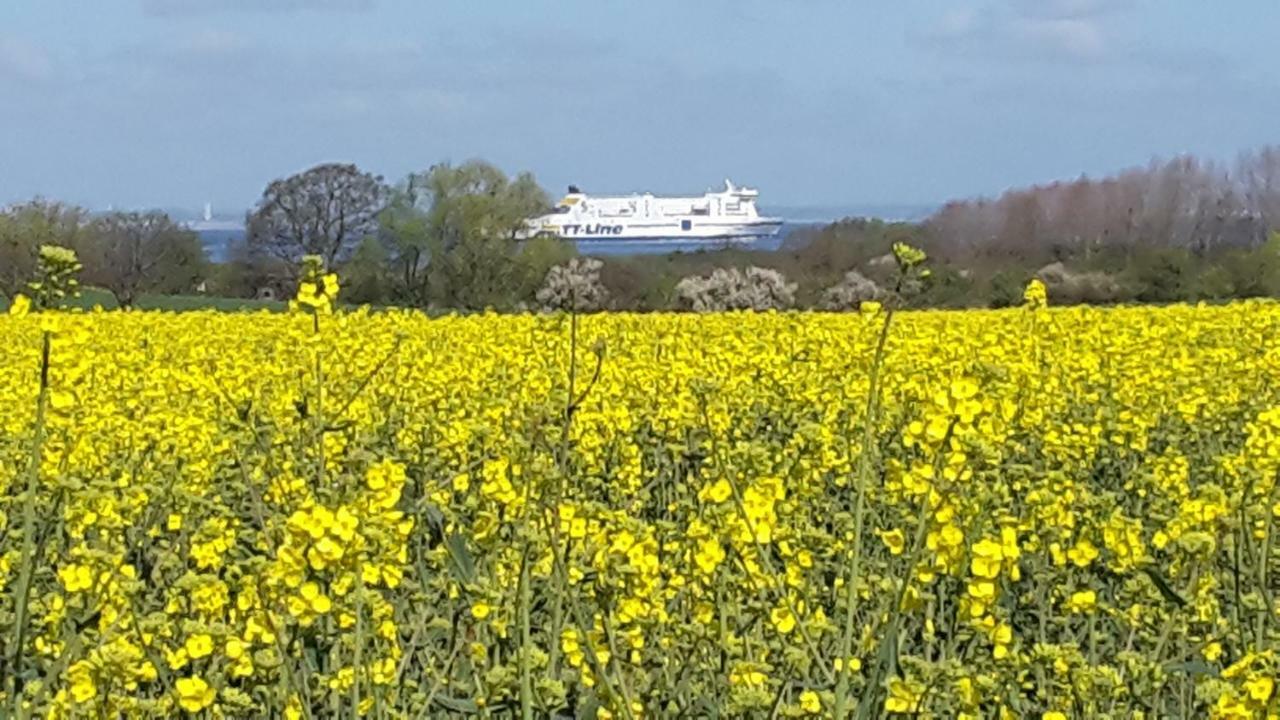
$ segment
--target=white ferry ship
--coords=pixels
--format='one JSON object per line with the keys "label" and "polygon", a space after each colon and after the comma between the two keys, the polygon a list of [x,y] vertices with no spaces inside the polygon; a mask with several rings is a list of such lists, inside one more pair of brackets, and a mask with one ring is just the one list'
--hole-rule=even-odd
{"label": "white ferry ship", "polygon": [[679,241],[696,240],[743,241],[776,234],[783,221],[779,219],[760,216],[756,206],[758,190],[735,186],[728,179],[722,192],[709,192],[700,197],[660,197],[649,193],[624,196],[591,196],[571,186],[567,195],[558,202],[551,213],[527,220],[523,237],[554,236],[569,240],[668,240]]}

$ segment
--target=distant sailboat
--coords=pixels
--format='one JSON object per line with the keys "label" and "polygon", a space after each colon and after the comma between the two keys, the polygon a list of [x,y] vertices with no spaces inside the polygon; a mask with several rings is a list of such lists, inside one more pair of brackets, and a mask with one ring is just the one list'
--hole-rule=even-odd
{"label": "distant sailboat", "polygon": [[189,228],[197,232],[216,231],[233,231],[243,229],[243,222],[232,220],[217,220],[214,215],[212,203],[207,201],[204,205],[203,211],[201,219],[186,223]]}

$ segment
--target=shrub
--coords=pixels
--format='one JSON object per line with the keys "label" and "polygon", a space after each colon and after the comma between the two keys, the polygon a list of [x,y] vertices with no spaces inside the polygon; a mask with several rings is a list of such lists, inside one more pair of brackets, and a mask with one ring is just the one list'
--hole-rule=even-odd
{"label": "shrub", "polygon": [[832,310],[850,309],[858,306],[863,301],[880,299],[884,294],[881,288],[874,282],[868,279],[856,270],[850,270],[844,276],[840,282],[828,288],[823,293],[819,304],[822,308]]}
{"label": "shrub", "polygon": [[1063,263],[1055,262],[1040,269],[1035,277],[1043,281],[1054,304],[1107,304],[1116,302],[1125,298],[1128,292],[1116,278],[1103,272],[1089,272],[1077,273],[1067,269]]}
{"label": "shrub", "polygon": [[718,268],[708,276],[691,276],[683,279],[676,285],[676,292],[682,306],[688,309],[701,312],[749,309],[759,311],[788,308],[794,305],[796,285],[787,282],[785,276],[775,270],[751,266],[744,271],[737,268]]}
{"label": "shrub", "polygon": [[1133,253],[1125,274],[1127,281],[1133,286],[1135,299],[1144,302],[1168,303],[1194,299],[1197,295],[1197,258],[1187,251],[1179,248],[1141,248]]}
{"label": "shrub", "polygon": [[593,258],[573,258],[566,263],[554,266],[548,272],[542,286],[536,293],[536,300],[543,309],[582,312],[598,311],[606,308],[609,300],[609,292],[601,282],[600,275],[603,264],[600,260]]}
{"label": "shrub", "polygon": [[1025,284],[1025,279],[1008,272],[998,272],[990,278],[988,295],[990,306],[994,308],[1012,307],[1021,304],[1023,291]]}

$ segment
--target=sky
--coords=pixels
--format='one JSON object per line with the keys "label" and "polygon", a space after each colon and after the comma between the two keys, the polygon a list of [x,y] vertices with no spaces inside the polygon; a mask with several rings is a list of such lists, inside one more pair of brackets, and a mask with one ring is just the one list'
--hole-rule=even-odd
{"label": "sky", "polygon": [[1274,47],[1280,4],[1273,0],[893,0],[430,0],[5,0],[0,5],[0,205],[42,196],[89,206],[199,208],[208,200],[220,211],[240,212],[254,204],[268,182],[325,161],[353,162],[394,182],[441,161],[488,160],[511,172],[529,170],[552,192],[574,183],[591,192],[699,192],[729,179],[760,188],[764,205],[850,205],[874,203],[933,203],[1085,174],[1095,176],[1185,152],[1228,161],[1240,151],[1280,142],[1280,76]]}

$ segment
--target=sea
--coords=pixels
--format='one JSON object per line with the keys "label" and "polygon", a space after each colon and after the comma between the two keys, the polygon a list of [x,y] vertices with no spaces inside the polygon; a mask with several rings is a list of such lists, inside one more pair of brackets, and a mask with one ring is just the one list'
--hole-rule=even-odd
{"label": "sea", "polygon": [[[634,240],[619,241],[605,240],[578,241],[578,251],[584,255],[604,255],[608,256],[685,253],[731,248],[758,251],[775,251],[782,247],[795,233],[821,227],[843,218],[856,217],[874,217],[888,220],[914,222],[923,220],[935,210],[934,206],[916,205],[864,205],[866,206],[771,208],[764,213],[785,219],[778,233],[772,236],[734,242],[698,241],[676,238],[638,241]],[[216,228],[196,228],[210,258],[215,262],[225,262],[234,243],[244,237],[243,229],[221,225]]]}
{"label": "sea", "polygon": [[242,239],[245,233],[243,229],[195,229],[205,249],[207,256],[214,262],[224,262],[229,258],[231,249],[236,242]]}
{"label": "sea", "polygon": [[[774,251],[779,249],[789,235],[802,228],[821,226],[810,223],[806,224],[785,224],[776,235],[734,242],[692,241],[677,238],[648,240],[629,240],[623,241],[603,240],[576,241],[579,254],[590,256],[601,255],[613,256],[665,254],[709,251],[730,248],[748,250]],[[244,236],[243,230],[196,230],[211,261],[225,262],[234,243]]]}

